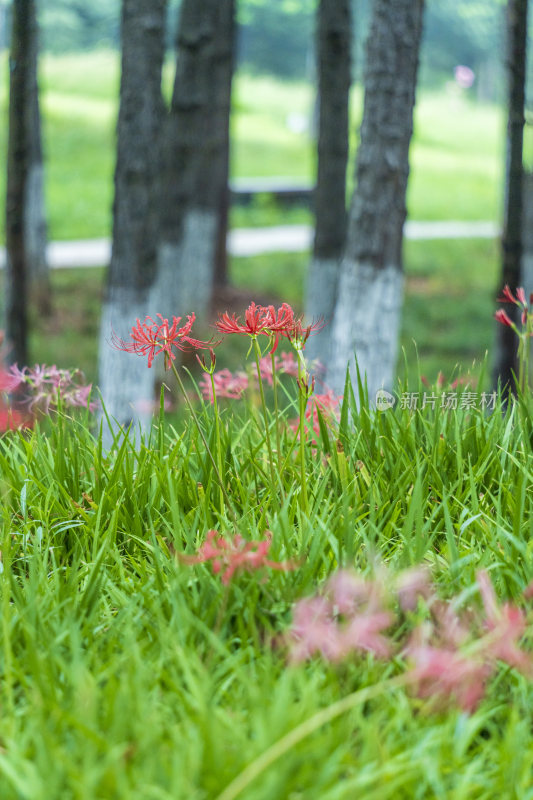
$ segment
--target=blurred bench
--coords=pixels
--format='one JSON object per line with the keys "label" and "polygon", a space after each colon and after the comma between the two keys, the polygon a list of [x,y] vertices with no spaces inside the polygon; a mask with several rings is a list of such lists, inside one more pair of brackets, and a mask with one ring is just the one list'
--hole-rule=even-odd
{"label": "blurred bench", "polygon": [[249,205],[256,195],[269,195],[275,200],[288,205],[301,205],[312,206],[314,186],[310,181],[280,177],[265,177],[263,178],[246,178],[231,180],[230,185],[231,203],[243,206]]}

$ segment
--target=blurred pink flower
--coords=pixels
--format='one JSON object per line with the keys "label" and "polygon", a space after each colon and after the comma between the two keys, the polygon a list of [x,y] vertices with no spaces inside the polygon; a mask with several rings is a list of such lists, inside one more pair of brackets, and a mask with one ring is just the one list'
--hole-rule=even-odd
{"label": "blurred pink flower", "polygon": [[292,661],[300,661],[317,652],[329,660],[337,661],[356,651],[370,651],[380,658],[390,657],[393,646],[382,632],[394,621],[393,615],[385,608],[384,603],[388,595],[380,575],[374,580],[365,580],[349,570],[339,570],[326,582],[324,595],[299,600],[296,604],[293,613],[293,623],[289,635]]}
{"label": "blurred pink flower", "polygon": [[429,571],[425,566],[408,569],[402,572],[396,577],[395,584],[395,588],[399,603],[403,611],[412,611],[416,609],[419,596],[427,601],[433,596],[435,590],[431,582]]}
{"label": "blurred pink flower", "polygon": [[265,567],[285,571],[295,569],[296,565],[291,562],[275,562],[266,558],[271,545],[272,535],[269,530],[265,532],[266,539],[259,541],[245,541],[240,534],[235,534],[230,541],[214,530],[208,530],[207,539],[199,549],[197,555],[190,555],[182,554],[179,560],[189,565],[211,561],[213,571],[216,575],[224,569],[222,576],[222,583],[228,584],[237,570],[242,569],[250,571]]}
{"label": "blurred pink flower", "polygon": [[485,693],[486,683],[492,671],[491,666],[481,659],[467,656],[454,649],[436,646],[429,642],[432,630],[430,625],[421,625],[415,630],[405,651],[411,663],[408,673],[416,687],[417,694],[421,697],[433,697],[438,707],[446,706],[449,702],[454,701],[465,711],[472,712],[477,706]]}
{"label": "blurred pink flower", "polygon": [[337,661],[345,657],[346,653],[336,622],[333,616],[331,603],[324,597],[308,597],[297,602],[293,611],[293,621],[290,633],[290,657],[292,662],[299,662],[318,654],[330,661]]}
{"label": "blurred pink flower", "polygon": [[[217,398],[240,399],[248,387],[248,376],[243,372],[232,373],[227,368],[213,373],[213,378]],[[199,381],[199,385],[204,399],[208,400],[213,404],[213,395],[210,375],[204,374]]]}
{"label": "blurred pink flower", "polygon": [[533,663],[530,655],[519,648],[518,640],[524,635],[526,628],[526,618],[523,610],[508,603],[499,605],[490,579],[486,571],[480,570],[477,574],[477,581],[482,598],[486,617],[485,623],[489,633],[485,638],[486,643],[484,648],[487,655],[503,661],[528,675],[533,675]]}

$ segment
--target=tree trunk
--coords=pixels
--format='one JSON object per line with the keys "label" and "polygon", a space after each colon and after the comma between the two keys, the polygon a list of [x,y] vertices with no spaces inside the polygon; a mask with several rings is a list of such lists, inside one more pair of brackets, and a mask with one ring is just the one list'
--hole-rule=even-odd
{"label": "tree trunk", "polygon": [[378,388],[391,386],[395,369],[403,290],[402,242],[406,208],[406,192],[409,169],[409,146],[412,133],[418,58],[422,27],[423,0],[374,0],[366,56],[365,99],[356,170],[356,185],[350,209],[345,253],[341,264],[338,293],[333,323],[331,368],[327,374],[328,383],[338,392],[342,392],[347,364],[351,364],[351,379],[355,381],[355,358],[362,376],[367,381],[369,397],[372,401]]}
{"label": "tree trunk", "polygon": [[327,324],[321,333],[308,341],[306,353],[309,358],[317,359],[325,366],[329,360],[329,345],[331,326],[335,305],[339,266],[345,242],[346,228],[346,173],[348,154],[349,95],[351,76],[351,0],[320,0],[317,17],[318,93],[319,116],[317,181],[315,193],[315,234],[313,254],[308,275],[306,313],[309,319],[324,318]]}
{"label": "tree trunk", "polygon": [[150,416],[153,400],[153,373],[148,369],[146,359],[116,350],[109,345],[112,333],[127,339],[136,320],[154,312],[149,307],[150,289],[155,278],[157,262],[158,208],[156,180],[159,173],[159,137],[164,115],[164,107],[161,92],[161,75],[164,52],[164,39],[166,0],[122,0],[122,64],[117,142],[112,256],[108,276],[107,293],[103,308],[100,341],[99,385],[108,414],[120,424],[140,421],[142,428]]}
{"label": "tree trunk", "polygon": [[7,360],[26,365],[28,356],[27,335],[28,260],[25,235],[27,223],[25,202],[27,194],[31,147],[28,122],[28,99],[31,89],[31,38],[32,34],[30,21],[35,17],[34,0],[14,0],[12,10],[12,30],[10,60],[10,85],[6,209],[6,320]]}
{"label": "tree trunk", "polygon": [[227,201],[229,124],[235,33],[234,0],[182,0],[177,40],[177,64],[171,108],[165,132],[164,165],[162,179],[162,225],[159,253],[159,268],[156,295],[158,307],[165,316],[189,314],[194,311],[199,319],[206,317],[212,294],[217,237],[220,246],[219,214]]}
{"label": "tree trunk", "polygon": [[522,222],[523,238],[522,269],[521,284],[525,290],[527,300],[533,293],[533,172],[525,172],[523,186],[523,218]]}
{"label": "tree trunk", "polygon": [[31,17],[26,21],[30,29],[29,43],[29,80],[26,109],[29,141],[29,153],[28,176],[26,187],[25,214],[25,242],[28,265],[28,274],[31,304],[35,306],[40,314],[48,315],[51,310],[51,293],[48,264],[46,256],[47,234],[44,193],[44,176],[38,79],[38,29],[35,5],[31,3]]}
{"label": "tree trunk", "polygon": [[[507,283],[513,290],[521,284],[523,193],[523,143],[527,42],[527,0],[508,0],[507,13],[507,51],[508,107],[504,212],[502,243],[502,270],[499,290]],[[517,374],[517,337],[511,328],[498,324],[496,328],[496,348],[493,375],[494,384],[511,390],[515,388],[513,374]],[[515,322],[519,323],[518,307],[507,305],[505,311]]]}

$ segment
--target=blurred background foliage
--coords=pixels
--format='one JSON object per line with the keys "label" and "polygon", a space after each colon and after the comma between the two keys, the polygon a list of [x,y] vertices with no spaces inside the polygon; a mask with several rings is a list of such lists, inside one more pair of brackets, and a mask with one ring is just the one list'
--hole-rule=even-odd
{"label": "blurred background foliage", "polygon": [[[421,83],[434,85],[449,79],[455,65],[467,64],[479,75],[478,91],[494,98],[501,89],[501,66],[499,56],[503,47],[503,18],[505,5],[503,0],[427,0],[422,62]],[[301,79],[310,77],[314,69],[313,34],[316,0],[241,0],[238,4],[238,60],[240,65],[253,72],[267,73],[286,78]],[[40,4],[40,19],[42,46],[45,51],[57,53],[102,48],[119,48],[120,0],[43,0]],[[354,78],[360,77],[363,69],[363,46],[368,24],[370,0],[353,0],[354,36]],[[9,3],[3,0],[0,4],[0,45],[6,47],[9,28]],[[169,48],[174,35],[179,0],[169,0]]]}

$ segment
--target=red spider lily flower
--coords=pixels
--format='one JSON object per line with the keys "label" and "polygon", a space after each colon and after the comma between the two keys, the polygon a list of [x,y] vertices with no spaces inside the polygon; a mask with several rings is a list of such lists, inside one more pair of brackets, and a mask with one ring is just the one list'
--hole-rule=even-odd
{"label": "red spider lily flower", "polygon": [[292,352],[288,353],[282,352],[280,355],[280,360],[281,362],[279,368],[280,371],[286,374],[296,377],[298,376],[298,362],[293,353]]}
{"label": "red spider lily flower", "polygon": [[156,355],[164,353],[166,369],[170,367],[170,362],[176,358],[172,348],[174,347],[182,351],[193,349],[206,349],[211,347],[214,343],[200,341],[189,336],[193,324],[195,320],[195,313],[187,316],[187,322],[180,328],[181,317],[173,317],[172,326],[161,314],[157,314],[162,324],[158,324],[148,315],[142,324],[137,318],[137,325],[132,328],[130,340],[126,341],[119,338],[113,333],[112,343],[115,348],[127,352],[131,352],[144,356],[148,355],[148,367],[150,368]]}
{"label": "red spider lily flower", "polygon": [[316,652],[324,658],[333,662],[341,660],[344,656],[345,652],[339,638],[339,632],[336,621],[333,616],[331,603],[324,597],[309,597],[296,602],[293,612],[293,621],[290,633],[290,658],[293,663],[298,663],[312,657]]}
{"label": "red spider lily flower", "polygon": [[285,336],[291,343],[296,350],[303,350],[308,339],[312,334],[322,329],[326,323],[322,317],[307,326],[303,325],[303,316],[294,319],[292,326],[286,328],[281,331],[281,335]]}
{"label": "red spider lily flower", "polygon": [[220,314],[215,326],[220,333],[234,333],[256,337],[259,334],[268,332],[273,322],[273,317],[269,308],[257,304],[253,301],[245,312],[244,324],[240,322],[240,317],[234,314],[230,317],[227,312]]}
{"label": "red spider lily flower", "polygon": [[[232,373],[227,369],[223,369],[213,374],[213,380],[215,387],[217,398],[240,399],[248,387],[248,376],[243,372]],[[211,380],[207,375],[203,375],[199,382],[199,386],[204,399],[214,403]]]}
{"label": "red spider lily flower", "polygon": [[499,322],[508,327],[515,328],[514,324],[505,311],[500,309],[494,313],[494,318]]}
{"label": "red spider lily flower", "polygon": [[516,298],[510,289],[509,285],[506,284],[503,289],[502,293],[502,297],[498,298],[498,302],[508,303],[512,303],[520,307],[527,309],[528,305],[526,299],[525,290],[521,287],[516,288]]}
{"label": "red spider lily flower", "polygon": [[404,611],[414,611],[417,606],[419,598],[423,598],[426,602],[430,600],[434,594],[434,588],[431,583],[428,569],[423,566],[410,568],[404,571],[398,576],[395,582],[395,589],[400,607]]}
{"label": "red spider lily flower", "polygon": [[533,668],[531,657],[520,649],[517,643],[526,630],[526,620],[524,612],[519,608],[508,603],[499,606],[493,587],[487,572],[481,569],[476,576],[486,615],[486,626],[490,632],[486,639],[485,652],[494,658],[502,660],[531,676]]}
{"label": "red spider lily flower", "polygon": [[24,372],[19,370],[14,364],[8,371],[6,371],[0,368],[0,391],[9,393],[14,391],[23,383],[24,377]]}
{"label": "red spider lily flower", "polygon": [[294,312],[291,306],[287,303],[283,303],[276,312],[273,306],[268,307],[271,318],[271,325],[268,332],[272,338],[272,345],[270,353],[274,353],[278,347],[280,335],[285,331],[291,330],[294,325]]}
{"label": "red spider lily flower", "polygon": [[240,316],[234,314],[230,317],[227,313],[221,314],[215,325],[219,332],[228,334],[233,333],[255,337],[260,334],[273,337],[273,346],[270,352],[275,352],[277,347],[280,333],[289,328],[293,325],[294,313],[290,305],[283,303],[276,313],[273,306],[262,306],[252,302],[245,312],[243,324],[240,320]]}
{"label": "red spider lily flower", "polygon": [[289,636],[292,662],[298,662],[318,653],[330,661],[339,661],[355,651],[367,651],[384,658],[392,654],[392,646],[382,631],[390,626],[394,619],[392,614],[383,606],[388,595],[380,577],[373,581],[366,580],[347,570],[341,570],[328,580],[324,596],[305,598],[296,603],[293,614],[293,623]]}
{"label": "red spider lily flower", "polygon": [[412,663],[408,674],[415,684],[418,697],[433,697],[437,707],[445,707],[452,699],[466,712],[474,711],[483,697],[487,681],[492,672],[491,666],[482,660],[470,657],[450,647],[441,647],[432,645],[428,642],[432,626],[424,625],[417,627],[405,652]]}
{"label": "red spider lily flower", "polygon": [[199,549],[198,554],[194,556],[181,555],[180,560],[187,564],[203,563],[211,560],[213,572],[218,575],[223,568],[222,583],[227,585],[231,580],[235,572],[240,569],[251,571],[264,567],[285,571],[294,569],[296,565],[290,562],[275,562],[266,558],[271,544],[272,534],[266,530],[266,539],[261,541],[245,541],[238,533],[230,541],[214,530],[208,530],[207,535],[207,540]]}

